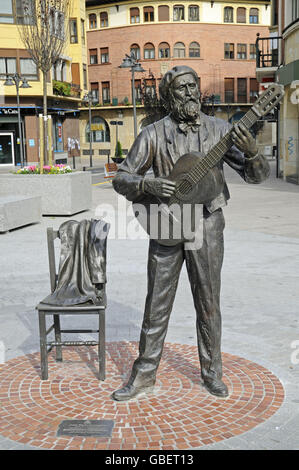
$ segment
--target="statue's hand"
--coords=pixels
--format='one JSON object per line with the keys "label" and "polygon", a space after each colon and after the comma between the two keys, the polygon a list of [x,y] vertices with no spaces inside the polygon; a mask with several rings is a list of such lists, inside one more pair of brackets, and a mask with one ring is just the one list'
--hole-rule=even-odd
{"label": "statue's hand", "polygon": [[232,133],[232,139],[237,148],[245,154],[245,156],[249,157],[250,158],[255,156],[258,152],[257,146],[256,145],[255,140],[251,134],[244,125],[240,123],[241,124],[236,124],[234,125],[234,129]]}
{"label": "statue's hand", "polygon": [[157,177],[158,178],[152,179],[145,179],[144,182],[144,192],[149,193],[159,197],[169,197],[173,194],[174,194],[176,186],[176,183],[166,179]]}

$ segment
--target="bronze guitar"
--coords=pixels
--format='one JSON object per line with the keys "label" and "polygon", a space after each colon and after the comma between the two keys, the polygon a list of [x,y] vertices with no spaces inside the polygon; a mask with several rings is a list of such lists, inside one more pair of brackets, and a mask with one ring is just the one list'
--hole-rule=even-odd
{"label": "bronze guitar", "polygon": [[[209,202],[214,199],[216,190],[223,182],[219,171],[215,168],[229,149],[234,145],[231,137],[232,129],[223,136],[223,137],[205,156],[198,152],[193,152],[180,157],[167,178],[177,183],[175,193],[169,198],[160,198],[150,195],[146,195],[133,204],[133,210],[138,221],[149,236],[163,245],[172,246],[182,242],[191,241],[194,235],[196,220],[196,207]],[[283,85],[272,84],[262,93],[252,107],[239,121],[249,130],[256,121],[269,112],[277,105],[284,95]]]}

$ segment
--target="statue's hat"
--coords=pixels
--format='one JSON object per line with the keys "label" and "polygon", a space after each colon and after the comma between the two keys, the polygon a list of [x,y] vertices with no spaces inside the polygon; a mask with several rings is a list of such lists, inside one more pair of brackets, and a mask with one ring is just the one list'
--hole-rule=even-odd
{"label": "statue's hat", "polygon": [[191,68],[187,66],[175,66],[170,70],[166,72],[161,81],[159,86],[159,90],[160,96],[163,100],[167,101],[168,97],[168,91],[171,84],[174,80],[176,78],[179,76],[187,74],[191,74],[195,77],[196,81],[197,84],[198,82],[198,76],[196,72]]}

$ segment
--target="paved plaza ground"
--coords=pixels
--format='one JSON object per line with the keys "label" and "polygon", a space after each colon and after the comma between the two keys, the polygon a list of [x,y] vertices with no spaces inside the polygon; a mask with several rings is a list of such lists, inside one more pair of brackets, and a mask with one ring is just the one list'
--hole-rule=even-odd
{"label": "paved plaza ground", "polygon": [[[264,417],[230,434],[226,432],[217,440],[187,441],[186,448],[215,449],[274,449],[299,450],[299,320],[298,316],[299,298],[298,280],[299,264],[299,187],[284,182],[275,178],[274,162],[271,162],[271,177],[261,185],[247,185],[230,169],[225,170],[232,198],[224,211],[226,220],[225,239],[225,256],[222,277],[221,301],[223,322],[222,346],[228,378],[246,398],[247,374],[253,385],[258,378],[263,384],[267,377],[275,385],[276,403],[273,390],[269,399],[270,386],[263,391],[269,403],[276,404],[271,410],[263,409]],[[62,222],[69,219],[62,217],[43,217],[41,223],[28,226],[0,235],[1,324],[0,339],[5,348],[4,367],[8,360],[21,369],[26,356],[32,361],[37,361],[39,349],[38,322],[35,305],[49,293],[49,282],[46,237],[46,227],[51,226],[57,229]],[[148,240],[113,239],[112,233],[108,241],[106,337],[112,359],[115,349],[130,345],[130,354],[135,355],[141,325],[146,288],[146,267]],[[179,355],[191,368],[194,375],[196,352],[195,314],[186,272],[183,268],[167,335],[166,362],[161,365],[166,369],[167,357],[174,368]],[[103,204],[110,204],[110,216],[119,203],[110,183],[100,178],[94,179],[92,210],[71,217],[77,220],[98,216]],[[0,435],[0,449],[35,449],[39,446],[14,441],[11,434],[9,439]],[[180,401],[175,411],[177,425],[185,417],[184,400]],[[197,389],[192,386],[189,397],[198,416],[201,412],[195,393]],[[242,384],[237,386],[234,377],[244,377]],[[227,421],[227,427],[235,428],[231,416]],[[213,413],[208,427],[213,436]],[[175,449],[179,441],[177,433],[172,440]],[[162,391],[166,388],[162,376],[159,385]],[[225,417],[225,400],[222,406],[222,422]],[[107,369],[112,374],[115,370],[112,362]],[[190,416],[190,425],[195,426],[194,415]],[[81,322],[77,319],[71,323],[75,328]],[[154,404],[159,408],[159,393]],[[139,442],[133,434],[131,442]],[[199,402],[204,398],[201,390]]]}

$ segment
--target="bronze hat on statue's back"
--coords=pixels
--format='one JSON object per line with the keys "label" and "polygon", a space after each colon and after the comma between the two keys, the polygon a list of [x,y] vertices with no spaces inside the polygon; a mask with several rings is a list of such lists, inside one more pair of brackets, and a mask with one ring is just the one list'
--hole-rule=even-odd
{"label": "bronze hat on statue's back", "polygon": [[[127,383],[111,395],[113,399],[119,401],[129,400],[153,389],[159,364],[182,265],[186,263],[197,319],[196,325],[201,377],[206,388],[212,394],[223,398],[228,396],[228,388],[222,380],[220,289],[220,281],[223,256],[223,238],[224,220],[222,209],[227,203],[229,193],[225,181],[223,170],[224,163],[230,165],[247,183],[261,183],[269,174],[269,166],[267,160],[257,152],[256,144],[247,127],[242,123],[233,129],[228,122],[204,114],[200,109],[200,98],[197,73],[188,66],[176,66],[165,74],[160,83],[160,95],[168,110],[168,115],[159,121],[145,127],[135,140],[124,162],[120,167],[113,181],[114,189],[134,203],[145,201],[179,202],[188,181],[191,186],[197,184],[196,177],[203,174],[202,169],[189,177],[194,169],[205,164],[206,175],[213,174],[205,186],[210,195],[203,198],[199,205],[202,209],[202,218],[196,230],[201,230],[202,237],[201,244],[191,246],[183,239],[166,241],[150,236],[148,262],[148,289],[139,346],[139,356],[135,361]],[[176,180],[176,171],[180,166],[185,154],[190,154],[195,160],[187,173],[183,182]],[[212,159],[211,150],[221,143],[222,153]],[[155,177],[151,178],[145,175],[151,166]]]}

